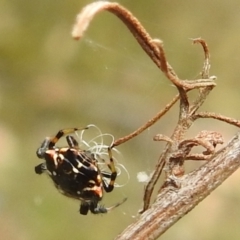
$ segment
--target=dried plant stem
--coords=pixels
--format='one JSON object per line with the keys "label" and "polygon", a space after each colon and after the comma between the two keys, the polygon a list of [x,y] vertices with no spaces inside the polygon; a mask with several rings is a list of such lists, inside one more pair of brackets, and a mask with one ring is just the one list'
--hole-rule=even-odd
{"label": "dried plant stem", "polygon": [[199,38],[194,38],[196,39],[190,39],[192,40],[194,44],[201,44],[201,47],[202,45],[204,51],[205,59],[203,67],[201,74],[202,78],[206,79],[207,78],[209,77],[210,65],[210,56],[209,49],[206,43],[203,39]]}
{"label": "dried plant stem", "polygon": [[115,240],[135,240],[156,239],[160,236],[170,227],[191,210],[200,202],[205,198],[235,171],[240,167],[240,134],[237,134],[229,144],[214,155],[212,159],[200,168],[178,179],[178,183],[181,187],[177,189],[168,187],[164,188],[157,197],[151,208],[140,215],[138,220],[126,228]]}
{"label": "dried plant stem", "polygon": [[150,127],[160,119],[177,101],[178,99],[179,101],[179,95],[176,95],[172,100],[171,102],[166,105],[164,109],[159,112],[145,124],[130,134],[121,138],[117,139],[112,145],[111,148],[115,147],[135,137],[141,133],[145,130]]}
{"label": "dried plant stem", "polygon": [[[184,82],[178,79],[169,72],[167,67],[165,55],[161,42],[158,42],[159,52],[161,55],[161,60],[162,70],[165,74],[167,78],[171,80],[179,90],[180,98],[180,111],[178,123],[171,137],[172,141],[176,144],[167,144],[165,149],[160,156],[155,168],[154,172],[145,189],[144,196],[144,202],[143,209],[139,212],[142,213],[149,208],[150,204],[151,197],[155,186],[164,168],[165,168],[166,175],[168,178],[171,174],[180,175],[183,171],[182,167],[183,161],[187,158],[187,154],[183,154],[178,160],[180,165],[176,165],[174,161],[172,164],[172,153],[177,152],[179,148],[178,143],[182,141],[184,136],[193,123],[194,120],[192,116],[199,108],[203,103],[208,95],[215,85],[216,84],[212,81],[210,85],[206,82],[198,82],[203,85],[198,97],[190,107],[187,95],[187,91],[191,90]],[[202,72],[202,77],[209,78],[208,74],[209,74],[210,65],[209,56],[210,56],[208,47],[204,40],[200,39],[195,39],[193,43],[199,43],[203,46],[205,57],[204,65]],[[196,82],[197,81],[193,81],[193,87]]]}
{"label": "dried plant stem", "polygon": [[209,112],[202,112],[195,114],[193,117],[194,120],[201,118],[210,118],[225,122],[226,123],[233,125],[237,127],[240,127],[240,122],[239,120],[224,116],[223,115]]}

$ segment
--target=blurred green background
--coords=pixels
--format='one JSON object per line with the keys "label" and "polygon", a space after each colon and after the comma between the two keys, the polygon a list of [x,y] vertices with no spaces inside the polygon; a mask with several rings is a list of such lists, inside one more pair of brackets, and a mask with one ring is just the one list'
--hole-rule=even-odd
{"label": "blurred green background", "polygon": [[[95,18],[81,42],[72,41],[70,34],[76,15],[82,7],[91,2],[81,0],[63,1],[0,0],[0,114],[0,143],[1,148],[0,171],[0,238],[8,240],[103,239],[112,239],[137,217],[137,211],[141,208],[144,184],[137,181],[137,172],[151,173],[164,145],[151,140],[157,132],[170,135],[178,116],[177,107],[173,108],[162,120],[136,138],[118,147],[123,156],[121,162],[129,171],[130,179],[128,184],[105,196],[103,202],[107,207],[127,196],[129,201],[105,216],[82,216],[78,213],[79,203],[60,195],[46,176],[39,176],[34,173],[34,166],[41,163],[34,153],[45,137],[54,134],[60,129],[67,127],[77,127],[95,124],[104,132],[112,133],[116,138],[124,136],[143,124],[165,105],[175,95],[176,91],[142,50],[122,23],[113,14],[101,13]],[[193,79],[197,77],[202,67],[203,53],[200,46],[192,45],[189,38],[202,37],[207,41],[211,54],[211,75],[217,75],[217,86],[201,109],[217,112],[240,119],[239,105],[240,99],[239,88],[240,32],[240,2],[236,0],[229,1],[219,0],[185,1],[123,0],[119,2],[135,14],[152,36],[163,40],[168,60],[182,79]],[[197,207],[163,235],[161,239],[184,239],[199,240],[240,239],[240,192],[239,187],[240,175],[238,171]],[[188,136],[195,136],[201,129],[221,131],[227,141],[239,130],[213,120],[200,120],[194,124]],[[189,170],[197,167],[198,163],[188,163]]]}

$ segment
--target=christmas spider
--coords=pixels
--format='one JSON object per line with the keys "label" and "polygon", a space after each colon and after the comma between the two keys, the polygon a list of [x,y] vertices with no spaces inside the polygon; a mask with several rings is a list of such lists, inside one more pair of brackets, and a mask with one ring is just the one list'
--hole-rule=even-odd
{"label": "christmas spider", "polygon": [[[99,170],[98,162],[93,153],[90,151],[80,149],[77,141],[73,136],[67,135],[77,131],[88,129],[88,126],[84,128],[72,128],[60,130],[55,137],[45,139],[36,153],[39,159],[45,159],[45,162],[40,164],[35,167],[35,173],[40,174],[46,172],[50,177],[54,183],[55,187],[64,195],[81,201],[80,210],[80,214],[86,215],[90,209],[93,214],[106,213],[126,201],[126,198],[121,202],[111,207],[107,208],[99,204],[103,196],[103,190],[110,192],[114,189],[114,184],[117,174],[110,146],[108,149],[109,163],[106,163],[111,173]],[[69,147],[64,147],[60,148],[55,145],[58,141],[58,140],[65,135]],[[105,180],[109,178],[109,182]]]}

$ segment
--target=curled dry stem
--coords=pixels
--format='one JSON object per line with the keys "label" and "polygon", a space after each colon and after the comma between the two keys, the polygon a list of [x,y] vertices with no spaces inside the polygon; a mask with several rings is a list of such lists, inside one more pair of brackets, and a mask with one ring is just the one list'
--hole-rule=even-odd
{"label": "curled dry stem", "polygon": [[[215,84],[211,78],[206,81],[199,82],[199,80],[196,82],[185,82],[179,79],[171,66],[167,61],[165,55],[162,45],[162,41],[158,39],[153,39],[148,33],[138,20],[132,13],[117,3],[104,1],[98,1],[88,5],[79,13],[76,19],[76,22],[73,28],[72,33],[73,38],[77,40],[81,39],[84,33],[87,29],[90,23],[96,14],[102,11],[108,11],[116,15],[126,25],[138,42],[143,49],[149,56],[158,67],[164,72],[167,77],[173,84],[179,88],[185,88],[186,91],[196,88],[215,85]],[[203,40],[201,41],[198,42],[204,42]]]}
{"label": "curled dry stem", "polygon": [[[136,17],[134,17],[132,13],[117,3],[105,1],[97,1],[99,2],[94,2],[90,4],[83,8],[76,18],[76,22],[73,28],[72,33],[73,38],[77,40],[81,38],[88,27],[91,21],[97,13],[105,10],[110,12],[117,16],[127,27],[133,35],[143,49],[149,56],[157,66],[161,69],[161,62],[159,58],[159,52],[158,48],[151,37],[141,24]],[[171,71],[173,75],[176,75],[171,66],[168,64]]]}
{"label": "curled dry stem", "polygon": [[[208,160],[215,152],[216,146],[219,144],[223,144],[223,139],[222,134],[214,131],[210,131],[202,130],[195,138],[189,139],[184,139],[184,140],[180,142],[178,147],[181,152],[184,152],[185,158],[185,160]],[[190,152],[194,146],[201,146],[205,148],[206,149],[202,154],[190,153]]]}
{"label": "curled dry stem", "polygon": [[210,64],[210,56],[209,49],[206,43],[203,39],[199,38],[194,38],[196,39],[191,39],[193,42],[193,44],[201,44],[203,48],[205,57],[205,62],[204,60],[203,68],[201,74],[202,78],[205,79],[209,78]]}

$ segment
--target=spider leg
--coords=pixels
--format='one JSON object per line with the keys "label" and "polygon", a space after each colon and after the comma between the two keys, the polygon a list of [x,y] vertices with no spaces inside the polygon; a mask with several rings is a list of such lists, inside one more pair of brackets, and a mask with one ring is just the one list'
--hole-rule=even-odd
{"label": "spider leg", "polygon": [[103,206],[98,204],[98,202],[94,201],[90,201],[92,202],[82,202],[80,206],[80,214],[84,215],[88,215],[87,214],[90,209],[91,213],[95,214],[106,213],[108,212],[107,208],[106,208]]}
{"label": "spider leg", "polygon": [[[63,129],[58,132],[55,136],[55,137],[50,138],[48,137],[44,140],[40,147],[37,149],[36,153],[39,159],[40,158],[44,158],[44,153],[45,155],[46,150],[50,149],[54,149],[55,145],[58,141],[59,139],[65,135],[76,132],[77,131],[88,129],[90,127],[86,126],[88,127],[80,128],[73,128]],[[77,147],[78,145],[77,141],[72,137],[67,139],[69,146],[72,147],[72,146]]]}
{"label": "spider leg", "polygon": [[85,202],[82,202],[80,206],[80,211],[79,209],[80,214],[84,215],[88,215],[87,214],[89,210],[89,204]]}
{"label": "spider leg", "polygon": [[87,127],[81,128],[73,128],[63,129],[58,132],[55,137],[54,137],[50,139],[48,147],[49,149],[53,149],[55,145],[58,141],[59,139],[65,135],[73,133],[77,131],[79,131],[84,130],[89,128],[88,125]]}
{"label": "spider leg", "polygon": [[106,208],[102,205],[99,204],[94,201],[92,202],[90,202],[90,210],[93,214],[97,214],[106,213],[108,212],[107,208]]}
{"label": "spider leg", "polygon": [[35,167],[35,173],[40,174],[44,173],[47,169],[46,168],[46,164],[44,163],[42,163],[38,165]]}
{"label": "spider leg", "polygon": [[40,158],[44,158],[44,154],[45,152],[48,148],[50,141],[50,139],[49,138],[45,138],[45,139],[41,145],[37,150],[36,153],[39,159]]}
{"label": "spider leg", "polygon": [[79,146],[79,145],[76,139],[72,136],[67,136],[66,138],[68,145],[72,148],[78,148]]}
{"label": "spider leg", "polygon": [[103,172],[103,176],[104,176],[110,179],[110,182],[108,184],[104,181],[103,180],[103,185],[104,189],[106,192],[110,192],[112,191],[114,187],[114,183],[116,179],[117,175],[117,174],[114,162],[112,155],[112,152],[110,146],[108,149],[109,160],[109,164],[108,162],[107,165],[111,172],[111,174],[106,174],[106,172]]}
{"label": "spider leg", "polygon": [[127,199],[128,198],[124,198],[121,202],[119,202],[112,206],[107,208],[105,206],[98,204],[94,203],[96,202],[91,202],[89,208],[90,206],[90,210],[93,214],[97,214],[106,213],[119,206],[124,203]]}
{"label": "spider leg", "polygon": [[111,173],[103,171],[101,171],[101,175],[106,178],[110,179],[111,177]]}

